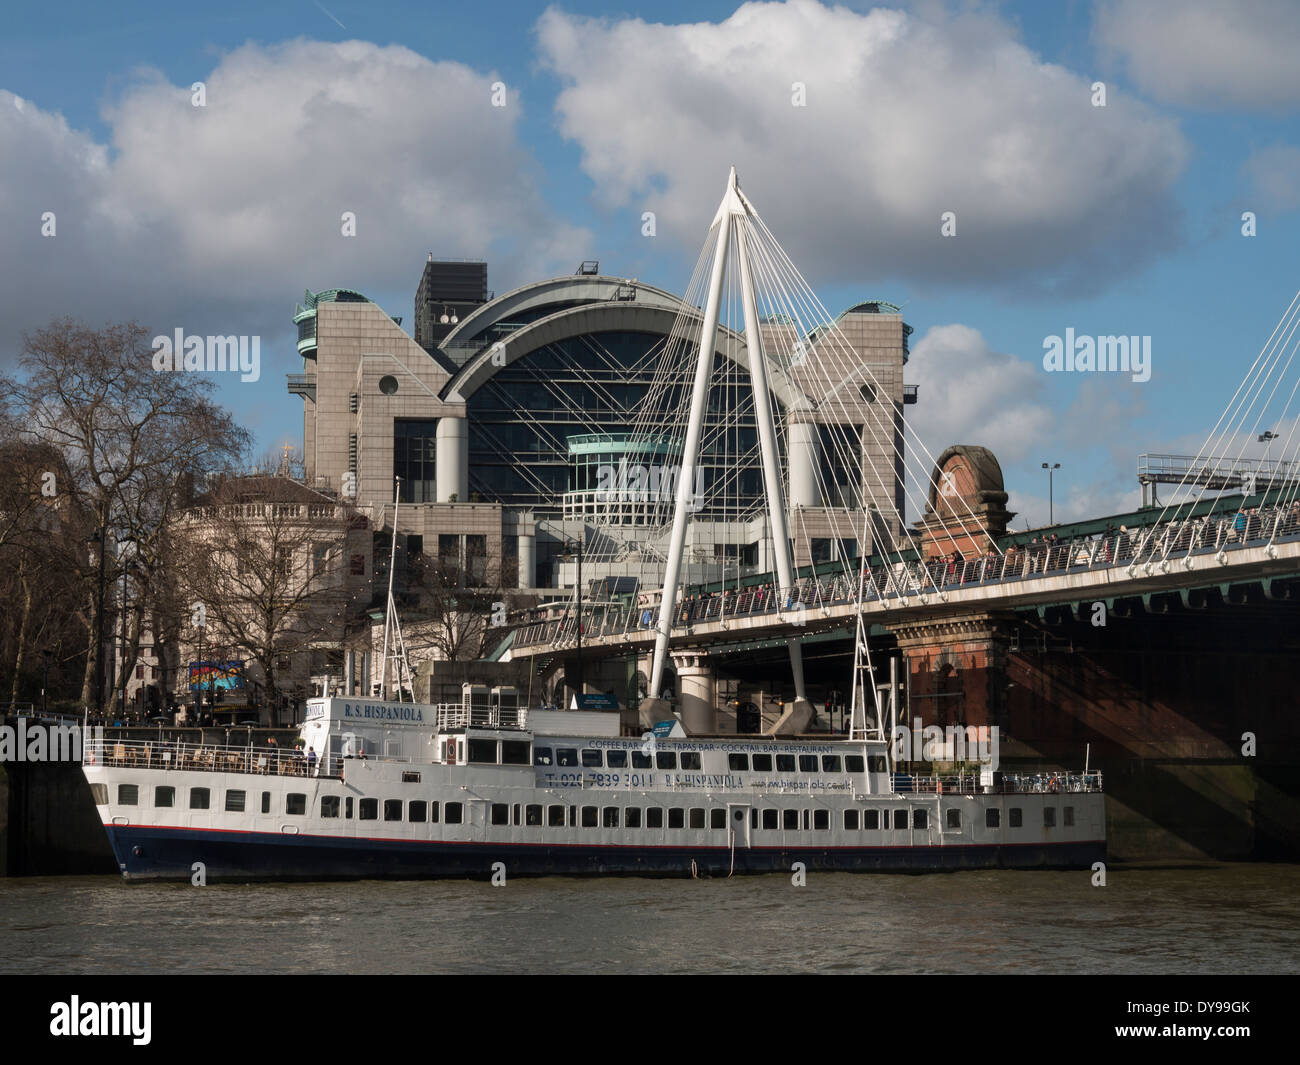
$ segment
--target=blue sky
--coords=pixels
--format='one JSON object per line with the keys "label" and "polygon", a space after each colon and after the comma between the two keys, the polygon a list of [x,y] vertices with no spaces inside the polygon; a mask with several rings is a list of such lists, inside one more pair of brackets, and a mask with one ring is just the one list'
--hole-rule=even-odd
{"label": "blue sky", "polygon": [[[263,373],[257,384],[222,383],[222,398],[268,447],[300,440],[301,400],[285,393],[283,374],[298,370],[289,318],[303,288],[356,287],[407,322],[425,254],[486,258],[496,292],[596,257],[606,271],[682,291],[731,163],[768,222],[832,312],[870,295],[901,303],[915,332],[908,378],[922,386],[914,422],[935,454],[949,443],[989,443],[1002,460],[1015,508],[1036,524],[1047,516],[1042,460],[1059,461],[1057,517],[1102,513],[1136,501],[1134,466],[1139,451],[1195,451],[1300,284],[1300,84],[1291,68],[1300,49],[1300,6],[1282,0],[975,4],[733,4],[421,4],[294,1],[173,7],[160,4],[10,4],[0,54],[0,221],[11,238],[0,262],[11,281],[0,301],[0,360],[11,362],[24,332],[63,312],[101,321],[129,313],[153,328],[263,335]],[[1070,327],[1080,334],[1152,336],[1152,380],[1045,374],[1042,341]],[[314,226],[324,235],[355,198],[362,231],[355,242],[300,237]],[[480,106],[487,84],[500,78],[512,94],[504,114]],[[183,108],[192,81],[208,83],[206,114]],[[806,119],[785,100],[793,79],[808,83]],[[34,237],[42,211],[58,209],[59,238]],[[959,232],[944,245],[938,216],[956,209]],[[1106,83],[1107,107],[1094,109],[1086,96],[1093,81]],[[655,239],[640,235],[644,208],[660,217]],[[1242,211],[1257,213],[1257,236],[1242,236]],[[373,47],[336,54],[345,41]]]}

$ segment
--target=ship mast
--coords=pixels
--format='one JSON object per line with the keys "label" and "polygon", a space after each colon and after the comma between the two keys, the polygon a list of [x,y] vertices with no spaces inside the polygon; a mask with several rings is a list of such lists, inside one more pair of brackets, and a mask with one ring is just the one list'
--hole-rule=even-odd
{"label": "ship mast", "polygon": [[[381,698],[389,699],[388,675],[390,658],[394,660],[398,688],[396,701],[402,701],[403,688],[409,684],[414,699],[414,689],[401,626],[393,595],[398,517],[400,502],[400,476],[395,481],[394,513],[387,595],[387,607],[384,627],[381,684]],[[393,634],[393,652],[389,654],[390,638],[390,629]]]}

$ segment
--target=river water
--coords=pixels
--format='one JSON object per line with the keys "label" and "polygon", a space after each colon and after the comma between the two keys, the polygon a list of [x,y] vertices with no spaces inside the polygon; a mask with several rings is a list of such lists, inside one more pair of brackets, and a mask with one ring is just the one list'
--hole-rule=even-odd
{"label": "river water", "polygon": [[801,888],[782,875],[699,881],[631,879],[515,879],[498,888],[484,882],[451,881],[233,885],[127,884],[114,877],[0,879],[0,973],[679,973],[685,972],[838,973],[1300,973],[1300,865],[1216,864],[1110,868],[1105,887],[1093,887],[1089,872],[1006,871],[919,875],[810,874]]}

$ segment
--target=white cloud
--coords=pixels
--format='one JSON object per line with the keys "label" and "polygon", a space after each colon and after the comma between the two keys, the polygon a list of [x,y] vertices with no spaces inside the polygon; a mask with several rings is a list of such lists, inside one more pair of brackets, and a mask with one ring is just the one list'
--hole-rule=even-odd
{"label": "white cloud", "polygon": [[[558,222],[535,191],[535,162],[516,139],[521,106],[513,96],[505,109],[491,106],[492,75],[456,63],[432,61],[402,47],[298,40],[271,47],[249,44],[224,56],[206,78],[206,107],[192,107],[190,86],[172,86],[155,73],[142,72],[105,112],[112,145],[103,145],[32,102],[0,91],[0,183],[7,240],[0,247],[0,341],[12,351],[20,333],[67,312],[95,322],[132,316],[157,328],[218,326],[227,334],[283,332],[303,287],[352,286],[367,291],[413,291],[426,253],[490,259],[495,272],[530,276],[582,256],[589,244],[585,232]],[[40,236],[40,216],[55,211],[57,237]],[[357,237],[341,236],[341,214],[356,213]],[[410,316],[410,305],[385,309]]]}
{"label": "white cloud", "polygon": [[[986,284],[1003,280],[1034,289],[1094,290],[1176,245],[1178,214],[1169,190],[1183,169],[1188,147],[1175,124],[1112,90],[1105,108],[1091,106],[1090,79],[1042,61],[1021,44],[1005,22],[985,13],[919,15],[881,9],[862,14],[805,0],[747,4],[720,24],[657,25],[637,19],[588,19],[549,9],[537,25],[543,60],[566,84],[556,102],[562,132],[581,146],[583,167],[605,205],[657,212],[660,231],[693,248],[701,245],[730,165],[737,165],[744,188],[810,278],[913,277]],[[957,237],[941,237],[941,214],[957,213]],[[806,85],[806,108],[791,105],[794,82]]]}
{"label": "white cloud", "polygon": [[1300,48],[1300,6],[1292,0],[1182,0],[1111,0],[1097,5],[1095,34],[1103,52],[1117,59],[1137,86],[1162,101],[1201,108],[1280,108],[1300,104],[1300,67],[1295,60]]}
{"label": "white cloud", "polygon": [[[1070,395],[1057,394],[1056,388],[1077,383],[1043,372],[1041,361],[992,350],[979,331],[958,323],[932,327],[913,347],[906,374],[909,383],[919,384],[919,403],[905,409],[908,423],[934,458],[954,443],[989,447],[1001,464],[1017,530],[1028,520],[1034,527],[1048,522],[1047,473],[1040,468],[1043,460],[1063,463],[1055,477],[1054,510],[1057,521],[1094,517],[1135,508],[1139,500],[1135,477],[1136,457],[1150,443],[1137,437],[1144,423],[1145,389],[1121,373],[1080,378]],[[928,458],[909,462],[910,471],[928,465]],[[906,436],[913,455],[920,454],[910,431]]]}
{"label": "white cloud", "polygon": [[1300,148],[1291,145],[1279,144],[1254,151],[1243,165],[1242,170],[1249,183],[1259,209],[1281,213],[1300,209]]}

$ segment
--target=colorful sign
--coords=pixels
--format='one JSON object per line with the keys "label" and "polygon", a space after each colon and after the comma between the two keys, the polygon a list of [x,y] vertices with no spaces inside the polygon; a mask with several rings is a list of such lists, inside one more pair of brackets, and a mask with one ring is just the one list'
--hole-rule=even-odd
{"label": "colorful sign", "polygon": [[218,689],[225,690],[243,689],[245,685],[245,663],[242,659],[222,662],[213,661],[193,662],[189,663],[189,687],[191,691],[199,690],[210,691]]}

